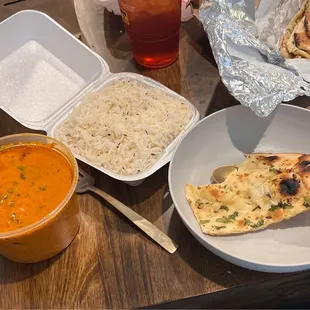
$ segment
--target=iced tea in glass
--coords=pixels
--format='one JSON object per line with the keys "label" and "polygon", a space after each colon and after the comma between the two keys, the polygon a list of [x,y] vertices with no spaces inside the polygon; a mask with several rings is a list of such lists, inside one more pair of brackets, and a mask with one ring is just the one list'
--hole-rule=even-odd
{"label": "iced tea in glass", "polygon": [[179,32],[181,21],[181,0],[119,0],[119,4],[123,20],[130,39],[134,56],[137,62],[143,66],[151,68],[161,68],[170,65],[178,58],[179,46]]}

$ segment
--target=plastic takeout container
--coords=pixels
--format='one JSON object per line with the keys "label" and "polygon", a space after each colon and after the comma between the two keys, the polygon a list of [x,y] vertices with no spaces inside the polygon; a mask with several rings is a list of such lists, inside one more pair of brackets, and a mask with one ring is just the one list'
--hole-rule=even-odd
{"label": "plastic takeout container", "polygon": [[160,88],[172,96],[180,99],[191,107],[193,114],[192,119],[185,129],[166,149],[164,153],[152,167],[134,176],[125,176],[117,174],[98,166],[94,165],[81,156],[74,154],[77,158],[93,167],[114,178],[125,182],[131,185],[138,185],[146,178],[170,161],[173,153],[182,138],[199,120],[199,112],[189,101],[152,79],[134,73],[122,73],[114,74],[109,71],[109,66],[104,60],[47,15],[33,10],[25,10],[14,15],[0,23],[0,42],[7,42],[0,46],[0,76],[2,81],[0,85],[0,108],[26,127],[46,131],[48,135],[55,137],[56,128],[64,120],[87,93],[99,90],[121,79],[135,80],[141,83]]}
{"label": "plastic takeout container", "polygon": [[25,133],[7,136],[0,138],[0,148],[5,149],[18,145],[20,142],[22,145],[35,143],[46,144],[53,144],[53,149],[67,159],[71,166],[73,178],[71,186],[66,196],[59,205],[55,205],[54,210],[44,217],[31,224],[15,230],[0,233],[0,255],[16,262],[31,263],[39,262],[50,258],[56,255],[69,246],[77,234],[80,226],[80,212],[75,191],[78,181],[79,172],[77,163],[71,151],[64,145],[58,141],[49,137],[42,135]]}

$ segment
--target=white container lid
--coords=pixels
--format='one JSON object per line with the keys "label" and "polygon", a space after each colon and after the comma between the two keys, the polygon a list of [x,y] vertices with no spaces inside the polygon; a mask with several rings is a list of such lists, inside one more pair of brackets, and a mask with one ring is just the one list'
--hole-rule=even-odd
{"label": "white container lid", "polygon": [[107,63],[47,15],[38,11],[26,10],[18,13],[0,23],[0,42],[5,43],[0,45],[0,107],[24,126],[34,129],[46,130],[57,116],[70,106],[70,102],[100,84],[109,70]]}
{"label": "white container lid", "polygon": [[151,86],[161,88],[167,93],[178,98],[190,106],[193,112],[193,116],[185,131],[175,138],[165,150],[162,156],[152,167],[134,176],[125,176],[119,175],[91,163],[86,159],[74,153],[75,157],[114,178],[125,182],[131,185],[137,185],[164,165],[168,163],[177,145],[181,139],[199,120],[199,113],[195,107],[184,98],[154,80],[136,74],[128,73],[111,74],[106,62],[47,15],[37,11],[28,10],[17,13],[0,24],[0,42],[7,42],[0,46],[0,107],[20,123],[29,128],[43,130],[55,138],[55,130],[59,124],[69,114],[73,107],[79,104],[86,93],[99,89],[118,79],[132,79]]}

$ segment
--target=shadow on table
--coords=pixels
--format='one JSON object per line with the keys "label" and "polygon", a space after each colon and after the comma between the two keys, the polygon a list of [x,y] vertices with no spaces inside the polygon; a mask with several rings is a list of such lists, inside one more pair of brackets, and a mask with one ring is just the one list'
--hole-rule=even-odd
{"label": "shadow on table", "polygon": [[214,66],[217,67],[217,65],[214,59],[211,47],[207,36],[200,21],[196,18],[192,18],[190,21],[183,23],[183,30],[187,35],[189,39],[188,42],[195,50]]}
{"label": "shadow on table", "polygon": [[132,58],[132,53],[130,44],[129,39],[124,26],[121,16],[116,15],[112,13],[107,10],[104,10],[103,24],[104,33],[107,46],[112,56],[117,59],[127,60]]}
{"label": "shadow on table", "polygon": [[[213,291],[213,293],[205,292],[207,294],[171,302],[145,307],[148,309],[198,309],[202,308],[206,309],[247,308],[251,309],[256,308],[282,308],[289,305],[304,301],[309,300],[308,290],[298,291],[299,297],[296,293],[296,288],[301,286],[310,287],[309,276],[309,272],[288,274],[287,275],[271,274],[252,271],[239,267],[223,260],[212,253],[201,245],[190,233],[182,222],[174,206],[170,195],[165,195],[163,202],[163,213],[172,208],[172,213],[169,220],[168,235],[179,244],[177,253],[183,261],[200,275],[202,275],[210,284],[208,291]],[[217,290],[218,286],[223,289]]]}
{"label": "shadow on table", "polygon": [[126,205],[131,206],[136,205],[148,199],[149,198],[167,183],[168,169],[168,165],[166,165],[160,169],[151,176],[146,179],[143,183],[137,186],[132,186],[120,181],[114,179],[97,170],[85,165],[86,164],[81,164],[81,167],[84,169],[94,177],[96,181],[95,185],[99,188],[108,193]]}
{"label": "shadow on table", "polygon": [[240,102],[233,97],[229,92],[225,85],[224,85],[222,81],[220,81],[217,86],[215,91],[214,92],[209,106],[207,110],[206,115],[209,115],[223,109],[233,106],[240,105]]}
{"label": "shadow on table", "polygon": [[[164,214],[169,204],[173,211],[169,223],[168,233],[179,245],[178,254],[182,257],[184,261],[199,273],[209,280],[213,281],[218,284],[224,287],[232,286],[232,282],[239,282],[235,277],[226,276],[230,273],[233,266],[229,263],[217,257],[201,245],[191,234],[183,223],[174,206],[170,194],[164,199],[163,210]],[[236,267],[239,269],[244,270],[244,269]]]}
{"label": "shadow on table", "polygon": [[301,96],[303,97],[298,97],[292,101],[288,102],[288,104],[292,104],[292,105],[300,107],[309,109],[310,105],[310,100],[308,96]]}
{"label": "shadow on table", "polygon": [[[95,186],[101,189],[117,199],[127,206],[131,208],[149,221],[153,223],[161,216],[161,208],[156,208],[152,206],[153,200],[150,198],[150,206],[146,201],[156,193],[163,190],[167,183],[168,169],[168,165],[164,166],[153,175],[148,178],[139,186],[131,186],[120,181],[113,179],[99,171],[79,162],[82,168],[94,177],[96,181]],[[128,224],[128,229],[124,230],[124,226],[121,226],[122,233],[140,233],[134,224],[133,224],[121,214],[112,206],[103,199],[96,195],[92,194],[94,198],[102,203],[103,207],[108,209],[117,216],[124,219]],[[96,217],[95,219],[101,222],[105,219]]]}
{"label": "shadow on table", "polygon": [[10,283],[23,281],[23,280],[32,278],[39,274],[48,268],[52,265],[57,262],[64,253],[64,250],[56,256],[42,262],[29,264],[21,263],[16,263],[9,260],[1,256],[0,257],[0,284],[6,284]]}
{"label": "shadow on table", "polygon": [[200,244],[190,233],[182,222],[173,204],[170,194],[168,194],[163,201],[163,214],[170,208],[172,210],[169,221],[169,227],[167,229],[168,235],[179,244],[178,253],[187,264],[199,274],[210,281],[214,282],[214,284],[223,287],[233,287],[262,280],[271,275],[268,274],[252,271],[236,266],[216,256]]}

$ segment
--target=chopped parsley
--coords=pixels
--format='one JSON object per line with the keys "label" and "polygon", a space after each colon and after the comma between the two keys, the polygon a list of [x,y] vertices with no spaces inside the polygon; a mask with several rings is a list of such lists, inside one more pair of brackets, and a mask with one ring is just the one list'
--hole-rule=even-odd
{"label": "chopped parsley", "polygon": [[221,218],[216,219],[216,222],[225,223],[225,224],[230,223],[233,221],[228,218],[229,217],[224,216]]}
{"label": "chopped parsley", "polygon": [[202,224],[207,224],[211,221],[209,220],[200,220],[199,223]]}
{"label": "chopped parsley", "polygon": [[216,222],[224,223],[225,224],[234,222],[232,221],[235,220],[238,215],[239,215],[238,212],[235,212],[233,213],[232,214],[228,216],[224,216],[221,218],[216,219]]}
{"label": "chopped parsley", "polygon": [[264,220],[262,219],[258,220],[258,222],[254,224],[252,221],[246,218],[245,220],[244,218],[244,225],[246,226],[250,226],[252,228],[258,228],[264,225]]}
{"label": "chopped parsley", "polygon": [[199,198],[196,202],[196,204],[199,206],[197,207],[201,209],[204,207],[202,206],[210,203],[208,202],[202,202]]}
{"label": "chopped parsley", "polygon": [[282,202],[281,201],[276,205],[271,205],[271,208],[270,206],[269,211],[275,211],[279,209],[284,209],[282,210],[289,209],[293,208],[293,206],[291,204]]}
{"label": "chopped parsley", "polygon": [[215,226],[213,227],[217,230],[223,229],[221,228],[226,228],[226,226]]}
{"label": "chopped parsley", "polygon": [[239,214],[238,212],[234,212],[233,214],[229,215],[229,217],[231,220],[235,220],[236,218]]}
{"label": "chopped parsley", "polygon": [[279,172],[276,168],[272,167],[270,167],[269,170],[270,172],[278,174],[277,173]]}
{"label": "chopped parsley", "polygon": [[199,199],[195,202],[199,205],[197,206],[201,206],[203,204],[201,200]]}
{"label": "chopped parsley", "polygon": [[47,186],[42,186],[44,187],[39,187],[40,192],[41,191],[45,191],[47,188]]}
{"label": "chopped parsley", "polygon": [[264,225],[264,221],[265,220],[261,219],[255,224],[250,225],[252,229],[253,228],[258,228]]}
{"label": "chopped parsley", "polygon": [[22,179],[26,179],[26,178],[23,172],[20,174],[20,178]]}
{"label": "chopped parsley", "polygon": [[307,208],[309,208],[310,206],[310,198],[304,197],[304,201],[303,205]]}
{"label": "chopped parsley", "polygon": [[24,171],[25,169],[25,167],[23,166],[18,166],[17,169],[21,170],[19,171]]}
{"label": "chopped parsley", "polygon": [[251,225],[252,223],[249,219],[245,218],[247,219],[244,219],[244,225],[247,226]]}

